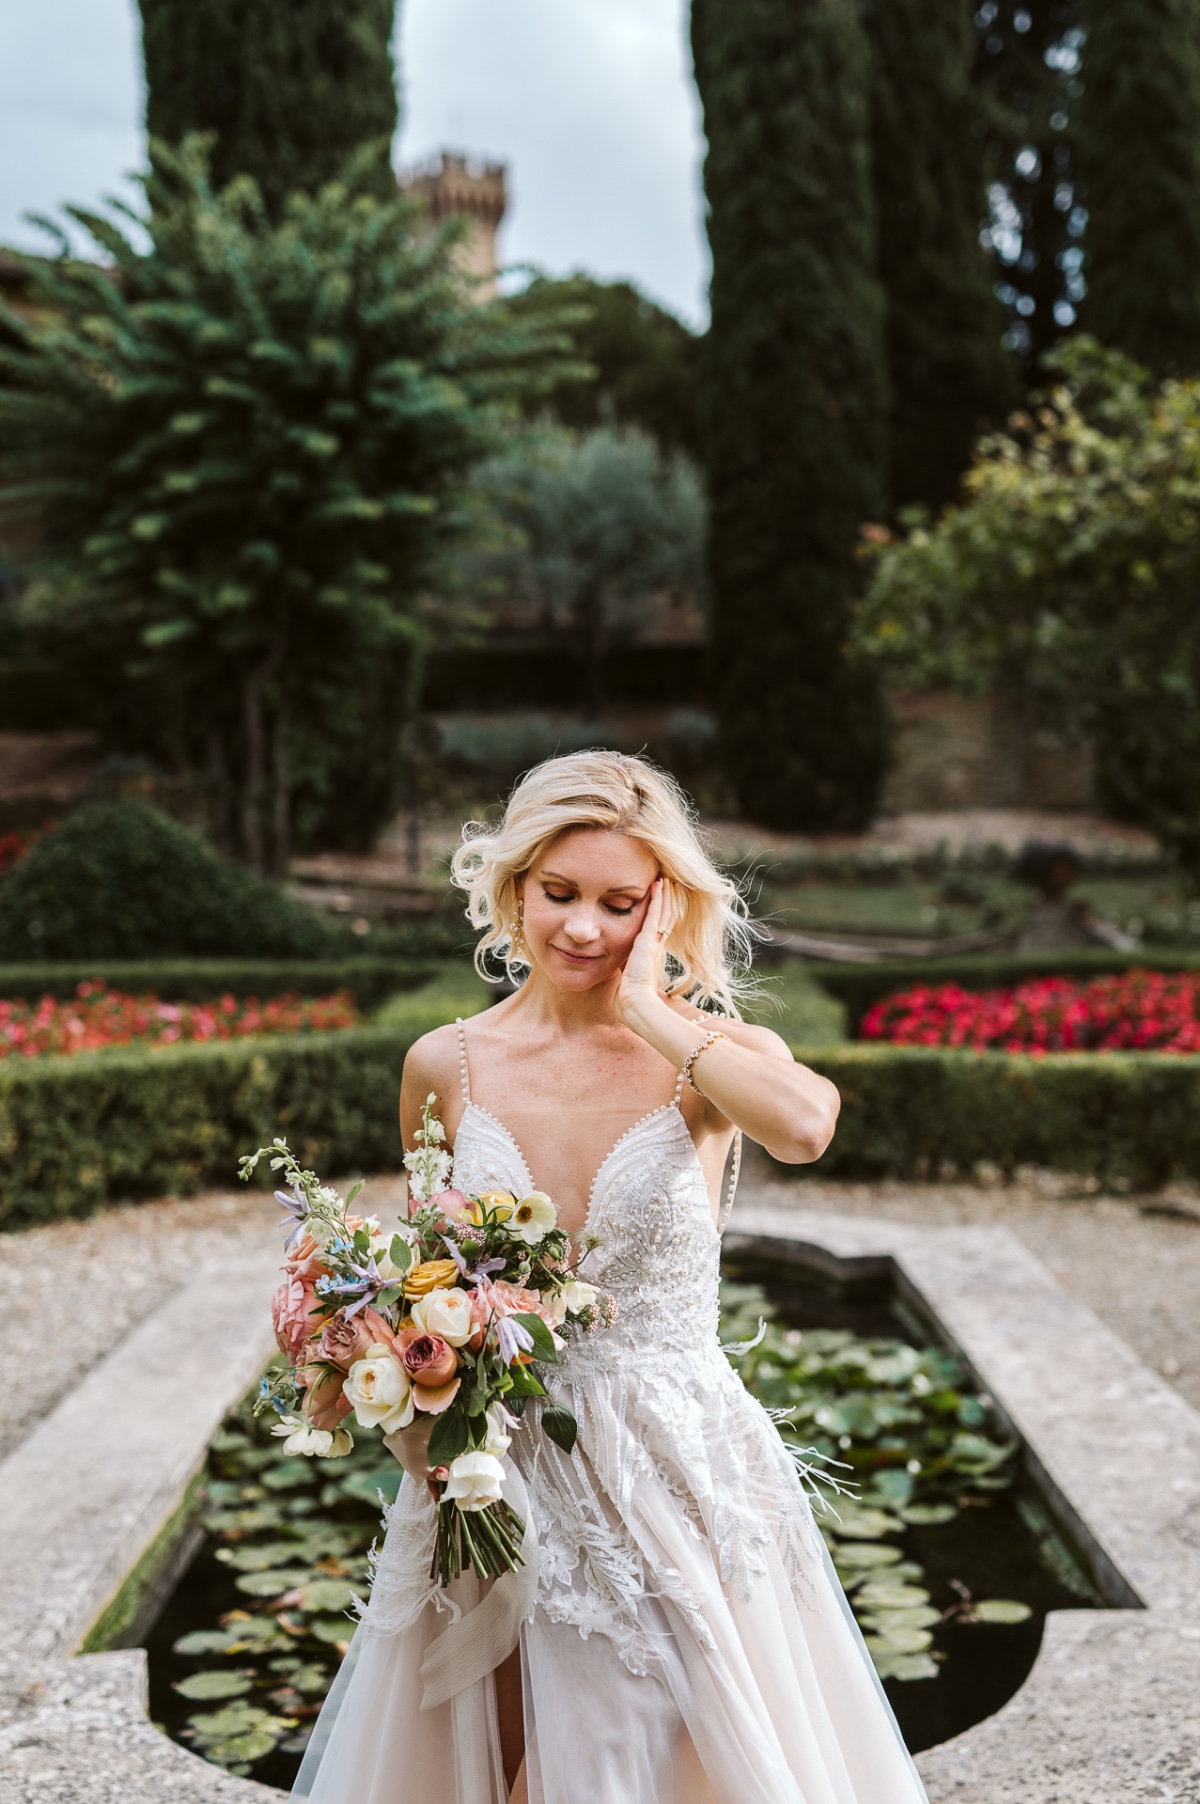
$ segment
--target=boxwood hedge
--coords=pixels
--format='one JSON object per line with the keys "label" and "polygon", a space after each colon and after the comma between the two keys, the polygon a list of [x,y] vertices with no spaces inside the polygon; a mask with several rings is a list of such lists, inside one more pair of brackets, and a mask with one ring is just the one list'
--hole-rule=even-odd
{"label": "boxwood hedge", "polygon": [[371,1023],[351,1030],[150,1049],[129,1048],[70,1058],[5,1059],[0,1066],[0,1227],[16,1227],[58,1216],[83,1213],[110,1199],[189,1194],[206,1184],[233,1184],[239,1155],[279,1133],[286,1134],[305,1162],[326,1174],[398,1165],[397,1096],[405,1053],[418,1036],[458,1014],[476,1014],[492,997],[467,966],[458,964],[424,972],[424,982],[391,1000]]}
{"label": "boxwood hedge", "polygon": [[796,1055],[830,1078],[842,1093],[842,1111],[835,1140],[821,1162],[820,1172],[842,1176],[936,1176],[952,1171],[967,1175],[983,1161],[1009,1172],[1024,1164],[1054,1167],[1140,1188],[1154,1188],[1175,1177],[1200,1177],[1200,1056],[1117,1052],[1036,1056],[899,1047],[861,1042],[827,1047],[792,1047]]}
{"label": "boxwood hedge", "polygon": [[80,982],[100,980],[117,990],[137,994],[153,993],[170,1002],[207,1002],[227,993],[264,999],[292,992],[314,997],[349,988],[363,1013],[378,1006],[386,997],[428,983],[433,966],[429,960],[357,957],[345,959],[167,959],[127,960],[96,959],[58,963],[0,964],[0,997],[33,1000],[48,994],[62,1000],[74,995]]}

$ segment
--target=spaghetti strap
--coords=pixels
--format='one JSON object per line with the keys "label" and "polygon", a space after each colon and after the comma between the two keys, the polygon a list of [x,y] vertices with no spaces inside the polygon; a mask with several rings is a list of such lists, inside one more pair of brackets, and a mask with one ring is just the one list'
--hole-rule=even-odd
{"label": "spaghetti strap", "polygon": [[735,1133],[733,1145],[733,1159],[727,1193],[718,1219],[717,1230],[719,1237],[723,1233],[734,1203],[739,1179],[744,1136],[739,1128]]}
{"label": "spaghetti strap", "polygon": [[471,1100],[469,1073],[464,1024],[462,1018],[458,1016],[456,1023],[458,1033],[460,1074],[463,1102],[469,1104]]}
{"label": "spaghetti strap", "polygon": [[673,1094],[672,1101],[673,1105],[678,1108],[681,1101],[685,1080],[682,1068],[678,1074]]}

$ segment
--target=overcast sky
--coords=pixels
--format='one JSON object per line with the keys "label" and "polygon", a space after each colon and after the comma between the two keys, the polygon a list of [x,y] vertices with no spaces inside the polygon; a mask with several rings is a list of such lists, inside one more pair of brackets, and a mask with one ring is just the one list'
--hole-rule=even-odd
{"label": "overcast sky", "polygon": [[[501,255],[507,262],[530,262],[558,274],[580,267],[604,278],[628,277],[695,324],[706,318],[707,261],[700,186],[701,135],[686,40],[686,0],[402,0],[398,52],[403,115],[396,160],[409,162],[445,147],[505,160],[510,170],[510,212],[501,236]],[[52,211],[66,199],[89,205],[115,190],[143,158],[140,51],[135,0],[0,0],[0,242],[38,249],[41,242],[21,216],[28,211]]]}

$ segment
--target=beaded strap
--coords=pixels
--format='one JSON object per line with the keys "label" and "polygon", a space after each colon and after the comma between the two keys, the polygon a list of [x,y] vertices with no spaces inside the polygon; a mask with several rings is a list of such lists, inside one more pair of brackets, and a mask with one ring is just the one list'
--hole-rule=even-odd
{"label": "beaded strap", "polygon": [[462,1018],[458,1017],[456,1021],[458,1031],[459,1049],[460,1076],[463,1099],[468,1104],[471,1100],[469,1074],[465,1036],[465,1030]]}
{"label": "beaded strap", "polygon": [[698,1058],[713,1044],[719,1040],[726,1040],[728,1036],[714,1029],[708,1031],[704,1037],[693,1049],[686,1058],[682,1067],[681,1076],[699,1096],[704,1094],[694,1080],[693,1069]]}
{"label": "beaded strap", "polygon": [[739,1179],[743,1145],[743,1134],[739,1128],[735,1133],[733,1145],[733,1159],[729,1183],[726,1196],[718,1218],[717,1229],[718,1236],[722,1236],[734,1203]]}

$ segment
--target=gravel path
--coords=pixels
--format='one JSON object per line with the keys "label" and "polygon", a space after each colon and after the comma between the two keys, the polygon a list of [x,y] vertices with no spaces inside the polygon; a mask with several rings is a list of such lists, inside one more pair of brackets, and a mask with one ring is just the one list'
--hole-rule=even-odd
{"label": "gravel path", "polygon": [[[1172,1206],[1161,1197],[1071,1196],[1056,1173],[1031,1173],[1009,1186],[888,1181],[857,1183],[808,1177],[772,1182],[751,1171],[739,1194],[739,1203],[883,1217],[926,1226],[1001,1225],[1008,1228],[1073,1292],[1178,1389],[1193,1406],[1200,1409],[1200,1212],[1169,1217],[1144,1211]],[[1194,1206],[1185,1200],[1175,1205],[1185,1212]]]}
{"label": "gravel path", "polygon": [[[84,1221],[62,1221],[0,1237],[0,1370],[0,1453],[2,1457],[74,1381],[189,1275],[198,1263],[237,1259],[240,1250],[277,1243],[278,1206],[260,1191],[210,1192],[193,1199],[113,1206]],[[779,1183],[749,1169],[738,1201],[894,1218],[925,1225],[1000,1224],[1007,1226],[1070,1288],[1200,1409],[1200,1219],[1166,1218],[1145,1214],[1136,1197],[1070,1197],[1052,1174],[1034,1174],[1009,1187],[889,1182],[859,1184],[808,1177]],[[370,1178],[360,1203],[386,1221],[397,1217],[401,1191],[395,1174]]]}

